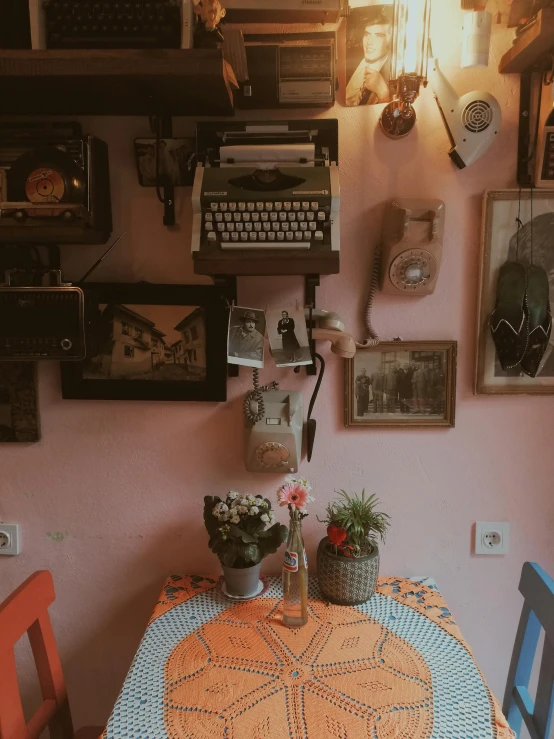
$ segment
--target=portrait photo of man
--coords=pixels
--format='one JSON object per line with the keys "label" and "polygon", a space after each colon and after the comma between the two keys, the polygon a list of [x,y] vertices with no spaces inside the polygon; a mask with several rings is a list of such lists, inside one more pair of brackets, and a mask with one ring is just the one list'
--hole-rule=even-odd
{"label": "portrait photo of man", "polygon": [[346,106],[368,105],[391,102],[389,84],[391,73],[392,7],[388,5],[374,5],[369,7],[357,8],[352,9],[347,21],[346,76]]}
{"label": "portrait photo of man", "polygon": [[231,312],[229,325],[228,346],[228,363],[233,364],[263,368],[265,324],[265,316],[264,311],[260,310],[234,307]]}

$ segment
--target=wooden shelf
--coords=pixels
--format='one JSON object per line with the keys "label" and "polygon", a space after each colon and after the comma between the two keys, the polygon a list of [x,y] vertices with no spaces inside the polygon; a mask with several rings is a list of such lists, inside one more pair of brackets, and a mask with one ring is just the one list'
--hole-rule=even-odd
{"label": "wooden shelf", "polygon": [[303,275],[317,275],[338,274],[340,269],[340,259],[338,251],[320,251],[316,252],[301,250],[254,250],[242,253],[240,259],[235,250],[225,250],[213,248],[213,251],[200,251],[193,254],[195,274],[207,275],[260,276]]}
{"label": "wooden shelf", "polygon": [[153,114],[203,116],[228,116],[234,114],[233,97],[220,50],[171,50],[48,50],[40,51],[18,50],[0,50],[0,114],[21,115],[31,114],[54,115],[148,115]]}
{"label": "wooden shelf", "polygon": [[499,72],[504,74],[525,72],[535,66],[544,54],[554,49],[554,8],[546,8],[538,12],[536,21],[520,36],[502,58],[499,65]]}

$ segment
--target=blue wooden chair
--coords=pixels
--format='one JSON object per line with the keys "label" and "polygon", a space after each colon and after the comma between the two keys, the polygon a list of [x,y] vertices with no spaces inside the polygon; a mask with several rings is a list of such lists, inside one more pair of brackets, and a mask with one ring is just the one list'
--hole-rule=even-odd
{"label": "blue wooden chair", "polygon": [[[550,739],[554,702],[554,580],[536,563],[527,562],[523,565],[519,588],[524,600],[509,671],[503,707],[503,711],[511,727],[519,738],[523,720],[532,739]],[[542,626],[545,633],[544,647],[541,661],[536,699],[534,704],[528,690],[529,682]]]}

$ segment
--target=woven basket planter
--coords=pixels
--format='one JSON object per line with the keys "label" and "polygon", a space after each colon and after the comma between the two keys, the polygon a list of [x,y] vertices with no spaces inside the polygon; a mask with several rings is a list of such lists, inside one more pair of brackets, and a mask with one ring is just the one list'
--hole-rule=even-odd
{"label": "woven basket planter", "polygon": [[326,548],[331,541],[326,537],[320,541],[317,553],[317,574],[319,586],[323,599],[339,605],[358,605],[364,603],[372,597],[376,588],[379,569],[379,550],[375,544],[373,553],[363,557],[352,559],[333,554]]}

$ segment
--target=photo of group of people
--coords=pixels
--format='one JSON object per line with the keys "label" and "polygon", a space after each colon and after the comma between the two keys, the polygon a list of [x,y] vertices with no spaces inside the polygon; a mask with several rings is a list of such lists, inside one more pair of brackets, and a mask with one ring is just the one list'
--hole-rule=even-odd
{"label": "photo of group of people", "polygon": [[376,423],[414,422],[433,425],[437,422],[453,420],[453,403],[452,392],[455,349],[452,343],[449,349],[415,344],[400,350],[394,342],[369,350],[359,351],[351,363],[349,378],[349,392],[350,420],[361,425]]}

